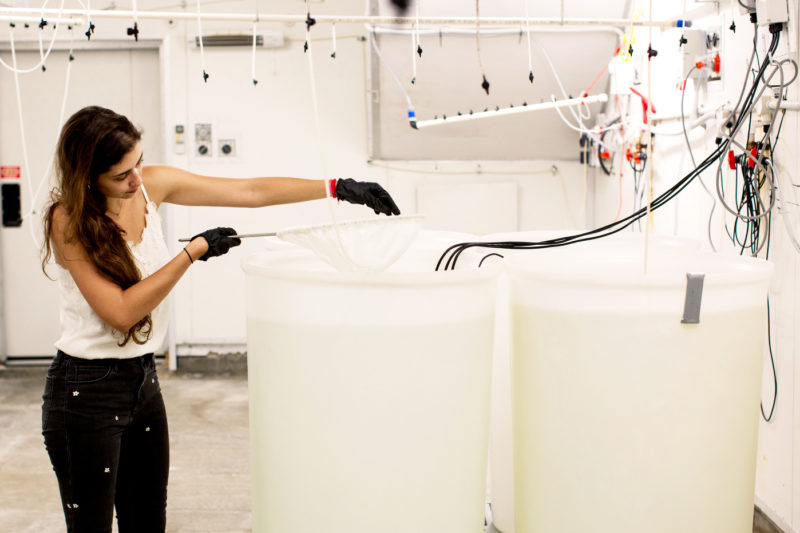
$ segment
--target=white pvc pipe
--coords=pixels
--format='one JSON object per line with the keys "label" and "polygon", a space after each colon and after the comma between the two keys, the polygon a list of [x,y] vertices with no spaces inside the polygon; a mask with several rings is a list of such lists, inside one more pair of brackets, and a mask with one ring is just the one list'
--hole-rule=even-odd
{"label": "white pvc pipe", "polygon": [[767,107],[772,110],[781,109],[795,111],[800,111],[800,102],[796,101],[785,101],[781,100],[779,104],[774,101],[768,101]]}
{"label": "white pvc pipe", "polygon": [[[37,9],[0,7],[0,15],[12,16],[33,16],[38,20],[45,15],[76,16],[82,17],[89,16],[93,19],[107,18],[132,19],[195,20],[198,14],[183,12],[67,9]],[[518,25],[526,23],[530,25],[617,26],[640,26],[675,27],[675,21],[632,21],[628,19],[551,18],[499,17],[481,17],[480,23],[487,25]],[[412,25],[417,22],[416,18],[406,17],[355,15],[315,15],[315,20],[319,23],[344,23],[403,24]],[[420,25],[433,25],[450,24],[475,25],[477,21],[475,17],[420,17],[418,21]],[[213,13],[209,12],[198,15],[204,20],[253,22],[255,18],[253,14],[241,13]],[[258,14],[258,22],[305,23],[307,15],[265,14]]]}
{"label": "white pvc pipe", "polygon": [[606,103],[609,97],[604,93],[583,98],[578,98],[559,100],[499,109],[452,116],[445,118],[439,118],[430,120],[418,121],[412,121],[412,127],[419,129],[426,127],[450,123],[503,115],[515,114],[533,111],[537,111],[599,102]]}

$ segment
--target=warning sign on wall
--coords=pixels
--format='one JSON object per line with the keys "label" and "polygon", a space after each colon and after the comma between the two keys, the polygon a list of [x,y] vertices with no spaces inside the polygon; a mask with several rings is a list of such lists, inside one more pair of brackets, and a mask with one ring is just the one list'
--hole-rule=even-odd
{"label": "warning sign on wall", "polygon": [[21,171],[20,166],[0,166],[0,178],[4,179],[7,178],[21,178]]}

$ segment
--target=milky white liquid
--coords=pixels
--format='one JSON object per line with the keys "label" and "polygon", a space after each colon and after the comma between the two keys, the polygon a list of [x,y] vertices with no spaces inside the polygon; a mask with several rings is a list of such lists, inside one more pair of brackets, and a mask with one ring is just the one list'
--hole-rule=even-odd
{"label": "milky white liquid", "polygon": [[513,392],[515,464],[515,533],[750,533],[752,522],[762,359],[766,316],[764,308],[724,314],[701,314],[700,325],[682,325],[675,315],[619,316],[584,316],[518,307],[513,310]]}
{"label": "milky white liquid", "polygon": [[254,491],[253,532],[261,533],[482,533],[488,434],[488,412],[493,324],[491,316],[482,320],[408,327],[374,327],[326,326],[267,322],[251,317],[248,321],[248,363]]}

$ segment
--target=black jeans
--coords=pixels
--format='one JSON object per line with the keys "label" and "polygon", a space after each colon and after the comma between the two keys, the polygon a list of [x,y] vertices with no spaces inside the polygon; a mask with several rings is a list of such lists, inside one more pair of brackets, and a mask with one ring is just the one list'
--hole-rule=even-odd
{"label": "black jeans", "polygon": [[169,443],[166,413],[152,354],[129,359],[110,359],[92,360],[76,358],[59,351],[48,372],[43,396],[42,423],[45,444],[58,480],[68,533],[108,533],[112,532],[113,512],[116,506],[119,533],[159,533],[165,531],[167,485],[169,465]]}

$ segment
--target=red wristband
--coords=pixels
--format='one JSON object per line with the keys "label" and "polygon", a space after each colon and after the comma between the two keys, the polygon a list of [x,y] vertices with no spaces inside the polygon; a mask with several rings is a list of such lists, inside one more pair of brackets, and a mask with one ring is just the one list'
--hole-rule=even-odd
{"label": "red wristband", "polygon": [[329,188],[330,196],[335,199],[337,198],[336,193],[336,187],[337,179],[334,178],[329,180]]}

